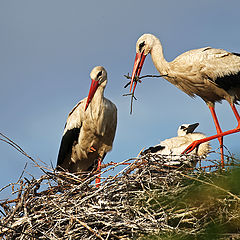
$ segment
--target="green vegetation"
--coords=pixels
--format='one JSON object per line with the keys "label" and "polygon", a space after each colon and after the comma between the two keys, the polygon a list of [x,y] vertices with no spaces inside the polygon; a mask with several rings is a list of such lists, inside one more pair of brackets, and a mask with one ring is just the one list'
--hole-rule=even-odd
{"label": "green vegetation", "polygon": [[182,239],[187,240],[198,239],[202,240],[209,239],[240,239],[240,168],[235,168],[224,172],[219,171],[208,173],[200,173],[192,175],[188,175],[182,174],[183,178],[177,185],[173,185],[166,191],[151,191],[145,195],[147,197],[137,201],[139,208],[148,211],[156,212],[160,209],[163,209],[167,217],[167,221],[168,229],[159,229],[159,233],[154,235],[150,234],[140,237],[140,239]]}

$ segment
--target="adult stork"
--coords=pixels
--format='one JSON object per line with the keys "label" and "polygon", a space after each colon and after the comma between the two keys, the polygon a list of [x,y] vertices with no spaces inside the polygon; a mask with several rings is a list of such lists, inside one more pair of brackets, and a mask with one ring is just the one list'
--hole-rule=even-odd
{"label": "adult stork", "polygon": [[177,132],[178,136],[167,139],[162,141],[158,144],[145,150],[141,155],[149,154],[155,159],[159,158],[162,160],[161,156],[164,156],[164,164],[173,166],[179,166],[183,164],[188,166],[195,167],[200,157],[205,159],[210,150],[210,146],[209,142],[205,142],[199,145],[199,147],[194,149],[192,152],[185,156],[181,156],[181,154],[193,141],[205,138],[207,136],[199,132],[193,132],[198,127],[199,123],[195,123],[193,124],[183,124],[179,127]]}
{"label": "adult stork", "polygon": [[[171,83],[187,94],[192,97],[197,96],[201,97],[206,103],[210,110],[217,130],[217,134],[200,140],[195,141],[187,147],[183,153],[189,153],[197,146],[202,143],[214,139],[218,138],[220,145],[222,166],[224,164],[223,145],[223,136],[230,134],[235,133],[240,131],[240,117],[234,104],[240,100],[240,54],[228,52],[222,49],[217,49],[209,47],[202,48],[188,51],[180,55],[171,62],[166,61],[163,54],[163,49],[160,40],[155,36],[151,34],[143,34],[138,40],[136,44],[136,56],[133,69],[130,88],[130,93],[133,86],[133,94],[135,89],[137,82],[135,77],[139,76],[146,56],[150,53],[154,64],[156,68],[163,77]],[[222,131],[216,115],[214,107],[216,102],[220,102],[224,99],[228,101],[237,120],[238,124],[236,128],[224,132]]]}
{"label": "adult stork", "polygon": [[[97,66],[91,71],[90,76],[92,80],[88,96],[79,102],[71,111],[68,116],[60,146],[57,162],[58,169],[63,169],[73,173],[76,172],[89,171],[93,169],[100,168],[100,165],[107,152],[111,151],[117,124],[117,109],[114,103],[104,97],[104,90],[107,83],[107,71],[101,66]],[[96,183],[100,182],[99,178],[97,178]]]}

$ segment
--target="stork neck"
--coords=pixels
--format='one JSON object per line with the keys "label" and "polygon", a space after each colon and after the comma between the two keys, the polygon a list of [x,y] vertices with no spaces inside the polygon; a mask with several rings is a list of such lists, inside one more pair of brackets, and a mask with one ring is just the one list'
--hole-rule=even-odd
{"label": "stork neck", "polygon": [[163,49],[160,40],[156,38],[154,42],[154,44],[151,50],[151,54],[152,60],[156,68],[159,72],[162,75],[166,75],[169,71],[169,64],[164,57],[163,53]]}
{"label": "stork neck", "polygon": [[101,108],[104,96],[104,88],[101,86],[99,86],[95,93],[93,98],[91,102],[91,108],[94,118],[97,118],[102,109]]}

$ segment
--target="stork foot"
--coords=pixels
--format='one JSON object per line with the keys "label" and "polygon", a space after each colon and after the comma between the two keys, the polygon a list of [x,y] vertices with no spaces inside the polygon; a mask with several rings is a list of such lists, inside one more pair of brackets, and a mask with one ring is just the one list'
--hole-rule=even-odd
{"label": "stork foot", "polygon": [[181,153],[184,154],[188,154],[193,151],[193,150],[201,144],[201,141],[197,140],[193,142]]}
{"label": "stork foot", "polygon": [[100,181],[101,183],[100,176],[100,175],[96,178],[95,183],[96,183],[96,187],[100,187]]}
{"label": "stork foot", "polygon": [[92,145],[89,150],[89,152],[93,152],[97,151]]}

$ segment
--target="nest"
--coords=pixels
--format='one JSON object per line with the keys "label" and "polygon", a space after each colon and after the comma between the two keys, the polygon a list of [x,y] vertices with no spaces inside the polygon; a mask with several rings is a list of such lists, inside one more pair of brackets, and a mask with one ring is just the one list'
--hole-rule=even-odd
{"label": "nest", "polygon": [[[164,156],[158,156],[157,160],[151,156],[147,155],[127,160],[117,164],[111,163],[103,165],[101,183],[98,187],[94,182],[99,173],[91,173],[83,175],[76,175],[65,172],[46,171],[41,168],[45,173],[38,179],[33,177],[29,179],[23,175],[17,183],[8,185],[12,188],[14,199],[1,201],[0,236],[4,239],[115,239],[146,239],[150,236],[158,236],[158,239],[167,239],[174,234],[201,236],[205,239],[206,235],[213,224],[216,234],[220,234],[223,240],[230,236],[237,239],[240,235],[240,213],[239,182],[236,178],[239,174],[235,174],[233,170],[224,170],[214,163],[214,171],[203,171],[202,168],[196,169],[191,169],[183,165],[177,167],[164,165],[166,160]],[[111,176],[112,169],[117,173]],[[122,170],[117,169],[122,165]]]}

